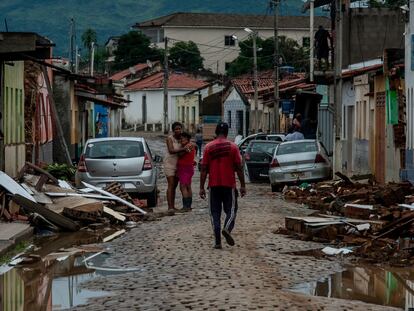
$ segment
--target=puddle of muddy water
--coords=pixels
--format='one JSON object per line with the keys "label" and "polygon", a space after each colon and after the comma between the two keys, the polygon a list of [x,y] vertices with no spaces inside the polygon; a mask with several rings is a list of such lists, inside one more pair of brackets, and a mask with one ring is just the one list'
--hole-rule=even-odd
{"label": "puddle of muddy water", "polygon": [[[65,310],[85,303],[91,298],[108,296],[112,293],[101,291],[92,291],[82,288],[81,284],[99,276],[107,277],[111,275],[123,273],[122,271],[99,271],[89,267],[92,266],[103,266],[108,254],[100,254],[89,261],[90,266],[86,267],[83,261],[84,257],[70,256],[62,260],[43,260],[30,264],[19,265],[15,267],[4,265],[0,267],[0,310],[9,311],[38,311]],[[90,234],[82,233],[67,234],[44,238],[36,241],[37,249],[30,254],[40,255],[41,258],[62,248],[67,248],[87,243],[97,243],[110,232]]]}
{"label": "puddle of muddy water", "polygon": [[377,267],[363,266],[356,266],[345,269],[345,271],[333,274],[328,277],[318,281],[300,284],[290,289],[293,291],[308,295],[351,300],[357,300],[369,303],[387,306],[398,307],[408,311],[414,311],[414,268],[389,268],[385,269]]}

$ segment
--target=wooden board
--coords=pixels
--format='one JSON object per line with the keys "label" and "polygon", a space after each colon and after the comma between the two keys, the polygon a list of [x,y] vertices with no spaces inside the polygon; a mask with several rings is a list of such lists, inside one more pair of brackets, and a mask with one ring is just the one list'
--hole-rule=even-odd
{"label": "wooden board", "polygon": [[70,231],[78,231],[80,227],[77,223],[51,210],[20,195],[16,194],[13,198],[13,200],[22,207],[29,212],[33,213],[37,213],[41,215],[49,221],[61,228]]}
{"label": "wooden board", "polygon": [[90,212],[95,211],[103,211],[103,202],[82,197],[63,197],[61,198],[55,198],[52,204],[47,204],[47,207],[57,213],[62,213],[65,208],[76,209],[82,211],[86,211]]}

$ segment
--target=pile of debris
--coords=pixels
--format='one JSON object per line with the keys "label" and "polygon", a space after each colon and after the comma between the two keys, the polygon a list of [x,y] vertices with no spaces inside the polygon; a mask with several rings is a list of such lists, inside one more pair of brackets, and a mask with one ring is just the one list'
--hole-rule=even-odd
{"label": "pile of debris", "polygon": [[55,178],[48,172],[30,163],[26,164],[15,179],[0,171],[0,218],[6,221],[28,221],[38,229],[55,232],[64,231],[77,231],[87,226],[92,227],[111,226],[131,226],[141,220],[153,220],[155,216],[148,212],[145,202],[136,199],[132,199],[119,183],[110,183],[104,190],[83,182],[85,189],[75,189],[70,183]]}
{"label": "pile of debris", "polygon": [[362,176],[368,180],[364,182],[351,179],[337,172],[337,174],[341,179],[336,181],[313,184],[304,184],[292,187],[285,187],[283,194],[285,199],[306,205],[312,209],[319,210],[308,217],[285,217],[285,228],[278,230],[279,233],[293,234],[302,239],[334,244],[340,247],[346,247],[352,249],[352,253],[373,262],[387,262],[397,265],[414,264],[414,258],[414,198],[414,187],[409,183],[392,183],[385,185],[375,184],[369,176]]}

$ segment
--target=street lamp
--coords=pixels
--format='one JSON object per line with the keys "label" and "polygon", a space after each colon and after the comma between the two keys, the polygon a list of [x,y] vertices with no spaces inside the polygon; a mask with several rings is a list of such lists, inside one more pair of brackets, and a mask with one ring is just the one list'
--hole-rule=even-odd
{"label": "street lamp", "polygon": [[254,110],[254,127],[255,131],[257,131],[259,127],[258,108],[258,84],[257,63],[257,43],[256,41],[258,33],[247,27],[243,30],[250,34],[251,37],[253,42],[253,54],[254,62],[253,66],[254,80]]}

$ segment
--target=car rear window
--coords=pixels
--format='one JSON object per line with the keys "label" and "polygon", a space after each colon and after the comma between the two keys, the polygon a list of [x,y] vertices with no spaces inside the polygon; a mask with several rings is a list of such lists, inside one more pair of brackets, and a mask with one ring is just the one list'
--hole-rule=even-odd
{"label": "car rear window", "polygon": [[312,152],[316,152],[317,150],[317,146],[315,142],[297,142],[293,143],[283,144],[279,145],[277,152],[277,155],[282,155],[298,153]]}
{"label": "car rear window", "polygon": [[279,136],[268,136],[268,140],[281,142],[284,140]]}
{"label": "car rear window", "polygon": [[125,140],[114,140],[110,141],[105,141],[99,142],[89,143],[86,148],[85,155],[86,158],[97,159],[116,159],[129,158],[140,157],[144,156],[144,150],[143,145],[141,142]]}
{"label": "car rear window", "polygon": [[278,143],[274,142],[254,142],[250,144],[249,151],[252,152],[258,153],[262,152],[270,154],[274,154],[273,153]]}

